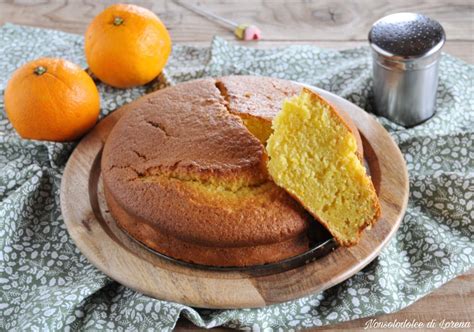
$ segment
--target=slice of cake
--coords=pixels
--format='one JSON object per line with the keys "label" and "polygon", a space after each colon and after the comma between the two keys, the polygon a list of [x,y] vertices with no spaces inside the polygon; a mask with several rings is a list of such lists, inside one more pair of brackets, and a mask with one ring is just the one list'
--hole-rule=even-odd
{"label": "slice of cake", "polygon": [[301,94],[285,101],[281,110],[272,123],[273,133],[268,140],[267,149],[269,156],[268,166],[269,172],[275,183],[283,188],[295,198],[316,218],[324,225],[341,245],[350,246],[359,242],[361,230],[375,223],[380,215],[380,206],[373,184],[357,154],[357,145],[356,140],[350,128],[333,107],[321,97],[309,89],[304,89]]}

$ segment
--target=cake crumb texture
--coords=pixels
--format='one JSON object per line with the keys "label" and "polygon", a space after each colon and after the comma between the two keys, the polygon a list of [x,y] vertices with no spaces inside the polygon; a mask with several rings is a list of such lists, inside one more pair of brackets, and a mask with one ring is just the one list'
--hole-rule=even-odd
{"label": "cake crumb texture", "polygon": [[316,218],[325,226],[341,245],[348,246],[359,242],[361,230],[375,223],[380,215],[380,206],[373,184],[357,154],[357,143],[352,131],[331,105],[317,94],[308,89],[304,89],[301,94],[285,101],[282,110],[273,120],[273,132],[267,143],[267,150],[270,158],[268,164],[269,173],[277,185],[283,188],[295,198]]}

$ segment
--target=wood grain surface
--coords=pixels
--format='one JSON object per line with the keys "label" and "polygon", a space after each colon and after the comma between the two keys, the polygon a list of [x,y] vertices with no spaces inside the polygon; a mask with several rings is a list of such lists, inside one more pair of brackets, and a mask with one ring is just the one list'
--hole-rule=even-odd
{"label": "wood grain surface", "polygon": [[[265,1],[261,0],[231,1],[200,1],[194,1],[219,14],[240,22],[256,23],[263,31],[264,40],[256,43],[241,43],[254,47],[267,47],[284,46],[292,44],[311,44],[321,47],[342,49],[365,45],[368,29],[373,22],[380,17],[394,12],[409,11],[420,12],[439,20],[447,32],[447,41],[444,51],[461,58],[470,63],[474,63],[474,17],[472,0],[429,1],[397,0],[364,1],[320,0]],[[82,34],[91,18],[105,7],[114,1],[71,0],[15,1],[0,1],[0,25],[7,22],[55,29]],[[411,306],[397,313],[379,317],[380,320],[395,320],[416,319],[420,321],[445,318],[460,321],[473,321],[474,305],[474,271],[457,278]],[[204,46],[208,44],[214,34],[234,41],[233,35],[216,24],[208,21],[176,5],[170,1],[149,1],[127,1],[152,9],[158,14],[168,27],[175,43],[189,43]],[[323,330],[358,330],[363,328],[366,318],[356,321],[340,324]],[[191,327],[184,318],[177,326],[177,330],[189,330]]]}
{"label": "wood grain surface", "polygon": [[[421,299],[412,305],[396,313],[360,319],[334,325],[311,329],[311,331],[365,331],[365,327],[371,319],[375,319],[380,322],[393,322],[396,320],[402,322],[406,320],[411,321],[415,320],[419,322],[427,323],[433,320],[440,322],[444,319],[448,321],[467,322],[471,322],[471,328],[474,321],[474,270],[449,282],[441,288],[429,295]],[[203,331],[203,329],[196,327],[186,319],[181,319],[176,326],[176,331]],[[213,329],[212,331],[231,331],[231,329],[221,327]],[[380,329],[369,329],[366,331],[372,331],[385,332],[394,330]],[[472,332],[472,328],[463,330]],[[433,329],[432,331],[439,331]]]}
{"label": "wood grain surface", "polygon": [[[392,13],[406,11],[423,13],[441,22],[447,33],[447,42],[444,50],[469,62],[474,64],[473,39],[473,14],[474,2],[469,0],[420,0],[416,1],[366,0],[355,1],[337,0],[316,0],[266,1],[262,0],[196,1],[189,1],[199,4],[215,13],[240,23],[250,22],[259,26],[263,33],[263,41],[250,43],[254,47],[284,46],[293,43],[314,44],[321,47],[348,48],[367,44],[367,35],[372,23],[382,16]],[[104,1],[80,0],[44,0],[40,1],[25,0],[21,1],[0,1],[0,24],[8,22],[62,30],[82,34],[93,17],[106,7],[116,1],[108,0]],[[141,0],[139,1],[127,1],[149,8],[159,15],[168,28],[175,43],[193,43],[207,45],[214,34],[233,40],[233,34],[226,29],[177,5],[171,0]]]}

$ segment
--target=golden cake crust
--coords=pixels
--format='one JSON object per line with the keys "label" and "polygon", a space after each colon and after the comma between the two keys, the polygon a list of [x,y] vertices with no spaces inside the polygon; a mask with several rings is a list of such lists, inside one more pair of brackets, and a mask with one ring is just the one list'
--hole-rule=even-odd
{"label": "golden cake crust", "polygon": [[131,236],[159,253],[181,260],[193,263],[216,266],[244,266],[264,264],[264,263],[280,261],[289,257],[289,253],[294,254],[305,252],[308,248],[308,237],[304,232],[297,236],[284,241],[267,244],[242,247],[218,247],[210,245],[208,246],[180,239],[171,235],[162,232],[147,221],[131,215],[117,203],[111,195],[106,190],[106,198],[110,209],[114,211],[114,217],[119,221],[119,225]]}

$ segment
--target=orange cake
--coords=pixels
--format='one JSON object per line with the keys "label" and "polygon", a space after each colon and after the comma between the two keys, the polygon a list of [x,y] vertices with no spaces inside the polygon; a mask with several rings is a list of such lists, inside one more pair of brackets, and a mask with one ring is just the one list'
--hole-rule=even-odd
{"label": "orange cake", "polygon": [[380,205],[372,182],[358,156],[356,140],[351,129],[331,104],[314,92],[305,88],[299,96],[295,96],[285,101],[281,110],[273,121],[273,131],[267,143],[267,149],[269,156],[268,169],[274,181],[299,201],[313,215],[324,225],[341,245],[348,246],[358,243],[363,229],[375,223],[380,215]]}
{"label": "orange cake", "polygon": [[271,121],[280,109],[284,99],[300,92],[302,87],[290,82],[271,78],[237,76],[215,79],[203,79],[180,84],[145,96],[125,106],[125,113],[112,130],[105,145],[102,158],[102,171],[105,195],[109,210],[119,226],[132,237],[158,252],[183,261],[216,266],[246,266],[274,262],[300,254],[309,249],[309,226],[315,222],[309,213],[283,189],[276,185],[268,175],[265,142],[271,132]]}

